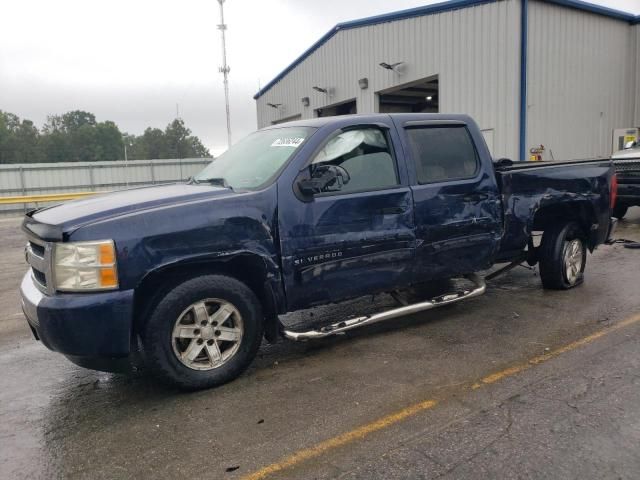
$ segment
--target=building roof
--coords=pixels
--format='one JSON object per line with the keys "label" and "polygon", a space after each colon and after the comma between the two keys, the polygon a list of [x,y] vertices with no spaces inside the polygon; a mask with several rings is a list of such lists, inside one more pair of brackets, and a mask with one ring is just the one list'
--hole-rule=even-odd
{"label": "building roof", "polygon": [[[258,99],[321,46],[340,31],[410,18],[423,16],[455,10],[488,3],[493,3],[500,0],[452,0],[439,3],[378,15],[350,21],[338,23],[288,66],[254,95],[253,99]],[[630,13],[578,0],[540,0],[545,2],[592,13],[636,24],[640,23],[640,15],[636,16]]]}

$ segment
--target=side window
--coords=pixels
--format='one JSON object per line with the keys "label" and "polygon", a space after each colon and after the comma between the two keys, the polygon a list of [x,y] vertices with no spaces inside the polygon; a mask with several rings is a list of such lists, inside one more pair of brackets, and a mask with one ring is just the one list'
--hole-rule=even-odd
{"label": "side window", "polygon": [[330,139],[312,161],[310,166],[312,176],[318,176],[328,169],[332,170],[337,174],[339,185],[331,185],[323,191],[347,193],[351,192],[376,190],[395,186],[399,184],[395,161],[385,133],[377,128],[368,127],[341,132]]}
{"label": "side window", "polygon": [[478,169],[478,156],[470,135],[466,127],[456,126],[437,126],[433,127],[411,127],[406,130],[417,172],[418,183],[422,184],[457,179],[473,178],[476,174]]}

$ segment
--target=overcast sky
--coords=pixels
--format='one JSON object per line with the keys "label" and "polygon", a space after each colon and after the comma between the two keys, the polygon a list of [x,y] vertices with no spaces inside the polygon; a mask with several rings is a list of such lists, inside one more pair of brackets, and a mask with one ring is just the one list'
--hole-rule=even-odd
{"label": "overcast sky", "polygon": [[[113,0],[100,2],[83,0],[0,0],[0,110],[12,112],[41,126],[47,115],[80,109],[95,113],[99,120],[114,120],[124,132],[139,134],[148,126],[164,128],[176,115],[176,103],[187,125],[215,154],[225,148],[226,142],[222,77],[218,70],[221,63],[218,4],[216,0]],[[227,0],[225,6],[230,83],[233,138],[237,140],[256,128],[254,94],[335,24],[343,21],[437,2],[427,0]],[[592,2],[640,15],[640,0],[601,0]]]}

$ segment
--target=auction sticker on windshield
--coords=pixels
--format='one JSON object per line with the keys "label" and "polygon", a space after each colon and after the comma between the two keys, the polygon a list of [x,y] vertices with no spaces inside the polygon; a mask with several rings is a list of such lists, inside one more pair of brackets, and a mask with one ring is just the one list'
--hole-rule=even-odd
{"label": "auction sticker on windshield", "polygon": [[289,138],[279,138],[274,141],[271,145],[271,147],[298,147],[305,139],[301,137],[291,137]]}

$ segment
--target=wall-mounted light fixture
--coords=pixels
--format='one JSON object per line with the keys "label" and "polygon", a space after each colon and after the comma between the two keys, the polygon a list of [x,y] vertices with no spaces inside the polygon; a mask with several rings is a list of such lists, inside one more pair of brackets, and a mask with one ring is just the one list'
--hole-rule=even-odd
{"label": "wall-mounted light fixture", "polygon": [[433,97],[430,95],[428,96],[427,96],[424,98],[428,101],[432,101]]}
{"label": "wall-mounted light fixture", "polygon": [[329,91],[325,88],[324,88],[317,86],[313,86],[312,88],[317,91],[323,93],[327,94],[328,92]]}
{"label": "wall-mounted light fixture", "polygon": [[275,109],[277,109],[283,104],[279,103],[276,104],[272,103],[267,103],[267,105]]}
{"label": "wall-mounted light fixture", "polygon": [[400,61],[395,63],[390,64],[386,62],[382,62],[378,65],[385,69],[394,71],[396,73],[401,74],[402,72],[402,67],[404,63],[404,62]]}
{"label": "wall-mounted light fixture", "polygon": [[361,90],[362,88],[363,90],[368,88],[368,78],[365,77],[358,80],[358,84]]}
{"label": "wall-mounted light fixture", "polygon": [[310,98],[308,97],[302,97],[301,100],[301,102],[304,107],[308,107],[310,104]]}

